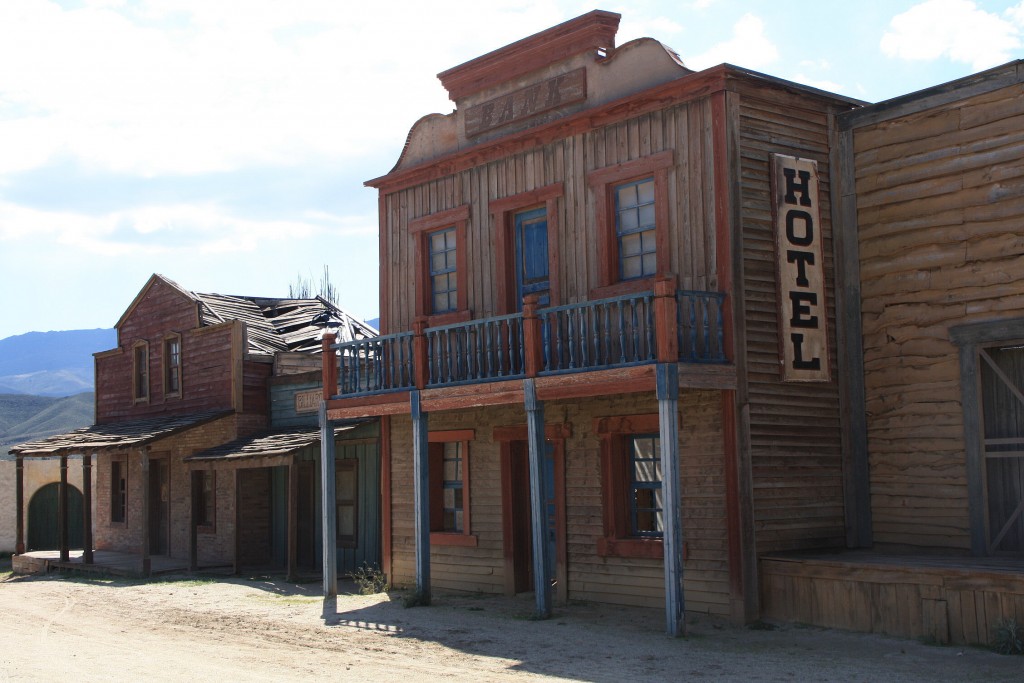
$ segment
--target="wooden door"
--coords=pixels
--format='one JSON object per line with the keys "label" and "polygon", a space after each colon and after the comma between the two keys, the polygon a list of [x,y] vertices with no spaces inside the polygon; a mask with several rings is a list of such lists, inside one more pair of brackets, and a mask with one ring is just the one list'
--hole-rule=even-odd
{"label": "wooden door", "polygon": [[[507,468],[509,499],[507,528],[511,536],[512,565],[514,593],[534,591],[533,560],[532,514],[530,500],[529,456],[527,441],[510,441],[509,446],[509,463]],[[549,440],[546,444],[545,470],[547,521],[546,539],[548,544],[549,575],[554,578],[558,577],[557,566],[560,543],[558,512],[561,503],[557,494],[555,445]]]}
{"label": "wooden door", "polygon": [[988,550],[992,553],[1024,554],[1024,344],[984,349],[980,350],[980,359],[983,426]]}
{"label": "wooden door", "polygon": [[380,567],[381,559],[380,464],[379,450],[376,443],[346,443],[340,440],[336,447],[336,497],[335,506],[337,542],[337,564],[340,575],[351,574],[363,566]]}
{"label": "wooden door", "polygon": [[522,299],[528,294],[537,294],[540,298],[539,303],[543,306],[550,305],[550,285],[546,210],[543,207],[515,214],[515,223],[514,228],[516,263],[515,271],[516,283],[516,291],[515,310],[522,311]]}
{"label": "wooden door", "polygon": [[300,567],[309,568],[317,566],[316,539],[316,493],[315,488],[314,465],[313,461],[303,461],[298,463],[296,469],[298,478],[297,515],[296,521],[297,531],[296,547],[297,561]]}
{"label": "wooden door", "polygon": [[169,554],[169,536],[168,532],[169,512],[169,481],[167,459],[152,459],[150,463],[150,480],[149,513],[150,555],[162,555]]}
{"label": "wooden door", "polygon": [[[28,509],[26,550],[59,550],[59,526],[58,513],[59,483],[50,483],[40,488],[31,498]],[[83,548],[83,494],[75,487],[68,484],[68,544],[71,549]]]}

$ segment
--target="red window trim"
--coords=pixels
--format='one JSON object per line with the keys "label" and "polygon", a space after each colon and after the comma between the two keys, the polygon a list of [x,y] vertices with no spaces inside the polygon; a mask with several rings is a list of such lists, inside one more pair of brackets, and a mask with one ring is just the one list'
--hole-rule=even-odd
{"label": "red window trim", "polygon": [[[674,166],[674,150],[667,150],[649,156],[594,170],[587,175],[587,181],[595,197],[595,227],[598,252],[599,284],[590,291],[591,298],[603,298],[653,289],[654,278],[671,273],[668,191],[668,170]],[[617,243],[614,221],[614,198],[612,190],[614,186],[649,176],[653,177],[655,186],[655,235],[657,254],[657,261],[655,277],[634,280],[620,281]]]}
{"label": "red window trim", "polygon": [[[410,220],[408,226],[410,234],[414,237],[416,256],[415,282],[417,295],[415,301],[417,318],[426,318],[428,327],[470,320],[471,316],[468,304],[467,229],[470,214],[470,206],[466,204],[455,208],[430,214]],[[457,310],[436,314],[432,313],[432,301],[429,274],[429,237],[432,232],[451,227],[455,228],[456,242]]]}
{"label": "red window trim", "polygon": [[633,537],[629,535],[628,472],[628,463],[623,456],[625,439],[628,435],[657,433],[659,429],[659,415],[654,413],[623,416],[612,416],[594,419],[594,431],[601,439],[602,504],[603,536],[597,541],[597,555],[604,557],[645,558],[654,559],[663,558],[663,539]]}
{"label": "red window trim", "polygon": [[[475,438],[475,430],[444,430],[428,432],[428,443],[441,443],[458,442],[462,443],[463,523],[463,532],[430,531],[430,545],[446,546],[477,547],[479,538],[472,533],[471,514],[471,503],[470,452],[469,445]],[[439,500],[440,493],[435,493],[435,489],[440,489],[440,476],[435,480],[433,473],[436,468],[431,468],[432,474],[430,478],[430,494],[432,513],[435,501]]]}
{"label": "red window trim", "polygon": [[560,256],[559,251],[557,202],[564,194],[564,183],[555,183],[529,191],[489,201],[489,210],[494,219],[495,232],[496,304],[498,315],[509,314],[518,308],[514,299],[514,286],[515,252],[513,223],[515,214],[533,208],[545,207],[548,230],[548,252],[551,306],[559,305],[560,297],[558,267]]}

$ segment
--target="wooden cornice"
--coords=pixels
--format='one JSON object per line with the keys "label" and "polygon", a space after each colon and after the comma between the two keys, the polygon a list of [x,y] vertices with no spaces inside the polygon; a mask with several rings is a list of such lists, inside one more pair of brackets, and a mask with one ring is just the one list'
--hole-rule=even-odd
{"label": "wooden cornice", "polygon": [[621,15],[601,10],[596,10],[555,26],[442,72],[437,75],[453,100],[457,100],[511,80],[519,76],[587,51],[612,50],[615,45],[615,37]]}

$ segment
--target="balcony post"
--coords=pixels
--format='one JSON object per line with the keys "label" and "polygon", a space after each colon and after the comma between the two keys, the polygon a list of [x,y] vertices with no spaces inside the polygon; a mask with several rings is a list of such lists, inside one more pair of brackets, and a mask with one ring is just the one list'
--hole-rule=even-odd
{"label": "balcony post", "polygon": [[528,431],[530,489],[533,567],[535,588],[536,618],[545,620],[551,616],[551,582],[548,537],[549,521],[547,517],[547,474],[545,466],[546,454],[546,445],[544,425],[544,405],[536,398],[535,378],[526,378],[524,382],[524,394]]}
{"label": "balcony post", "polygon": [[659,363],[656,367],[656,382],[659,416],[660,458],[662,470],[664,578],[665,584],[666,626],[667,634],[674,637],[685,635],[685,606],[683,576],[683,537],[681,507],[682,501],[680,466],[678,401],[679,391],[677,362]]}
{"label": "balcony post", "polygon": [[322,404],[319,411],[321,491],[322,574],[323,584],[324,612],[329,613],[336,609],[337,587],[336,477],[336,455],[334,423],[327,417],[326,404]]}
{"label": "balcony post", "polygon": [[16,456],[16,506],[17,508],[16,521],[15,555],[20,555],[25,553],[24,495],[24,457],[20,454]]}
{"label": "balcony post", "polygon": [[413,325],[413,377],[416,388],[420,390],[426,388],[429,376],[428,353],[428,346],[425,332],[427,324],[427,320],[424,316],[414,320]]}
{"label": "balcony post", "polygon": [[530,378],[536,377],[543,368],[543,347],[541,319],[536,315],[539,303],[539,297],[536,293],[525,296],[523,302],[524,367],[526,376]]}
{"label": "balcony post", "polygon": [[430,517],[428,413],[422,409],[420,391],[410,391],[410,409],[413,426],[414,531],[416,587],[416,601],[422,605],[429,605],[431,596],[430,557]]}
{"label": "balcony post", "polygon": [[331,399],[334,394],[338,392],[338,362],[336,355],[331,347],[336,343],[336,334],[327,332],[322,337],[322,368],[323,400],[327,401]]}
{"label": "balcony post", "polygon": [[58,529],[60,562],[69,562],[69,539],[68,518],[69,514],[68,489],[68,456],[62,452],[60,459],[60,476],[58,506]]}
{"label": "balcony post", "polygon": [[671,275],[657,278],[654,288],[654,303],[657,357],[658,363],[676,363],[679,359],[677,310],[676,291],[677,287],[676,278]]}

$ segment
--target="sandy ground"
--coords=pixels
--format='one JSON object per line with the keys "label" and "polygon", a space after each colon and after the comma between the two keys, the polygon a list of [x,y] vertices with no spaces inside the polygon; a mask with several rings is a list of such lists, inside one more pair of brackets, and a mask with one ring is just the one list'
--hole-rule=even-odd
{"label": "sandy ground", "polygon": [[694,618],[685,640],[664,636],[661,612],[581,604],[559,609],[550,621],[531,621],[532,600],[485,597],[438,597],[432,607],[404,608],[401,594],[367,596],[345,595],[325,614],[318,584],[290,584],[271,577],[214,580],[181,578],[148,583],[81,576],[18,577],[5,573],[10,565],[0,567],[0,613],[4,620],[0,641],[0,680],[153,681],[306,681],[325,676],[337,680],[416,681],[491,681],[556,679],[598,681],[723,680],[752,681],[1024,681],[1024,658],[997,655],[981,649],[930,646],[911,641],[801,627],[760,630],[732,628],[706,618]]}

